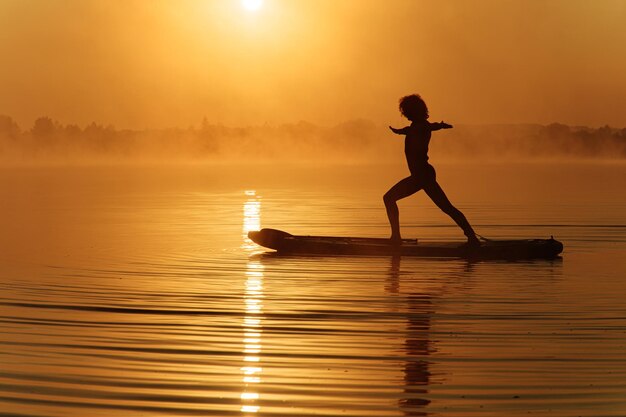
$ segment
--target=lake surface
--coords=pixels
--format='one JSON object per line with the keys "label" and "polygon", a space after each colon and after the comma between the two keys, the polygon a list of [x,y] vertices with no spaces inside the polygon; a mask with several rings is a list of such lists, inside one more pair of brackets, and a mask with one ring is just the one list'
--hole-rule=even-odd
{"label": "lake surface", "polygon": [[[461,260],[372,257],[283,257],[269,254],[245,238],[248,231],[273,226],[297,234],[388,236],[381,195],[406,172],[402,166],[307,166],[303,167],[245,166],[0,168],[0,416],[35,416],[626,416],[626,164],[514,164],[506,166],[438,164],[438,178],[454,204],[462,210],[479,233],[489,238],[554,236],[566,244],[562,258],[551,261],[471,263]],[[399,203],[404,237],[463,240],[462,232],[421,193]]]}

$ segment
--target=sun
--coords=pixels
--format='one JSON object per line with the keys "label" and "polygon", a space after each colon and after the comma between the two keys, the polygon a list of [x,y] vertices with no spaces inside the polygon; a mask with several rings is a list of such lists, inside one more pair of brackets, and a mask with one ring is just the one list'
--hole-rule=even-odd
{"label": "sun", "polygon": [[252,12],[260,10],[260,9],[263,5],[263,0],[241,0],[241,3],[244,9],[245,9]]}

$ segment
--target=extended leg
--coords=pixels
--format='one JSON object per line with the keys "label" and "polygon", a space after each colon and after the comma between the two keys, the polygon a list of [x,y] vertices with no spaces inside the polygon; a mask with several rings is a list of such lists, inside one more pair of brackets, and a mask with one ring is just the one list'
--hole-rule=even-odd
{"label": "extended leg", "polygon": [[427,194],[432,200],[444,213],[448,214],[463,231],[470,243],[478,243],[478,240],[473,229],[462,212],[453,206],[438,183],[434,182],[433,184],[430,184],[424,188]]}
{"label": "extended leg", "polygon": [[412,177],[407,177],[397,183],[385,194],[383,198],[392,232],[390,240],[397,241],[401,240],[399,221],[399,210],[396,202],[401,199],[409,196],[420,190],[421,187],[417,181]]}

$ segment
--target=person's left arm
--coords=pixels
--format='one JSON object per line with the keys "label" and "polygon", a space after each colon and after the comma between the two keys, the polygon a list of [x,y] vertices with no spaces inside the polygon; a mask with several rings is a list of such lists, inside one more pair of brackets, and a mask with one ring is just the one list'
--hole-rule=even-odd
{"label": "person's left arm", "polygon": [[434,131],[442,129],[448,129],[453,128],[453,126],[449,124],[442,121],[441,122],[429,123],[431,131]]}

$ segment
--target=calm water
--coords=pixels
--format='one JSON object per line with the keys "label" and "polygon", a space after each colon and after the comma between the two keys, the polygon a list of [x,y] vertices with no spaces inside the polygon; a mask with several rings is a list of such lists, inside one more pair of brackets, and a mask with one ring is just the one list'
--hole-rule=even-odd
{"label": "calm water", "polygon": [[[245,238],[247,231],[272,226],[300,234],[387,236],[388,231],[381,196],[404,172],[402,167],[291,167],[279,172],[270,167],[198,167],[0,168],[0,415],[35,416],[256,416],[626,416],[626,164],[516,164],[508,166],[439,165],[439,179],[454,203],[464,211],[479,233],[488,237],[555,237],[566,244],[562,260],[512,263],[378,257],[281,257],[268,254]],[[421,194],[400,203],[404,237],[462,239],[461,233]]]}

